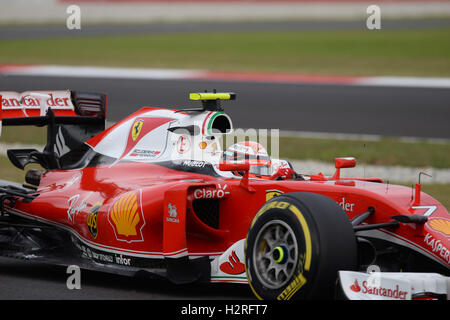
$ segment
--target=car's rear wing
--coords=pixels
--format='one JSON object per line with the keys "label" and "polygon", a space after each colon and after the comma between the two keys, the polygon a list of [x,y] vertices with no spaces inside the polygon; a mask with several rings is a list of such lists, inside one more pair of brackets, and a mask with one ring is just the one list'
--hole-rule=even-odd
{"label": "car's rear wing", "polygon": [[26,125],[47,126],[47,143],[42,153],[35,150],[9,150],[8,155],[11,161],[22,170],[25,164],[32,162],[37,162],[41,164],[47,169],[61,169],[59,159],[70,151],[77,148],[86,141],[105,129],[106,113],[106,95],[98,93],[89,93],[65,90],[67,91],[29,91],[21,93],[8,91],[0,92],[0,135],[2,125],[9,126],[21,126]]}
{"label": "car's rear wing", "polygon": [[67,122],[76,123],[93,121],[92,117],[103,122],[106,117],[106,95],[97,93],[86,93],[66,90],[64,91],[29,91],[21,93],[9,91],[0,92],[0,101],[1,105],[0,112],[0,135],[2,125],[44,125],[47,117],[48,110],[51,109],[55,117],[55,122],[60,123]]}

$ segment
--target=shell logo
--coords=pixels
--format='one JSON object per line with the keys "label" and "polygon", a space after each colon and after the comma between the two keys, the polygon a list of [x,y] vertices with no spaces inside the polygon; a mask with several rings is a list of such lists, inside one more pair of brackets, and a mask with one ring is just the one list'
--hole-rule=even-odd
{"label": "shell logo", "polygon": [[434,230],[439,232],[443,234],[448,237],[449,235],[450,237],[450,220],[437,218],[436,219],[432,219],[428,221],[428,226]]}
{"label": "shell logo", "polygon": [[142,210],[141,202],[142,190],[127,193],[123,195],[117,200],[114,202],[109,211],[108,218],[109,222],[114,230],[117,240],[122,241],[130,242],[143,241],[142,229],[145,224],[144,216]]}

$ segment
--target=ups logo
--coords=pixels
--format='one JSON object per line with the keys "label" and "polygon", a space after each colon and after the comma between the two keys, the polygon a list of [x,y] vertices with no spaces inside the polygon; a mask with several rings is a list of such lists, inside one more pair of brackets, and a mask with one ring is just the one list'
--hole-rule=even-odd
{"label": "ups logo", "polygon": [[95,203],[90,211],[87,216],[87,226],[90,233],[93,238],[96,239],[98,235],[97,219],[99,210],[100,209],[102,204],[101,202],[96,202],[98,203]]}

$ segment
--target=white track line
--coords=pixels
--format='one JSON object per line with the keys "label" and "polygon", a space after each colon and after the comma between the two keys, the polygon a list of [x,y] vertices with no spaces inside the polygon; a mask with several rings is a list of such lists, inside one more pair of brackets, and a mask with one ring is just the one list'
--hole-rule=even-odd
{"label": "white track line", "polygon": [[365,77],[358,79],[356,85],[371,86],[383,86],[406,87],[416,87],[439,88],[450,88],[450,78],[431,78],[409,77],[395,77],[382,76],[378,77]]}
{"label": "white track line", "polygon": [[401,77],[389,76],[375,77],[339,76],[335,75],[325,76],[315,75],[264,73],[228,72],[219,72],[203,70],[143,68],[130,68],[83,66],[43,65],[30,65],[26,66],[0,65],[0,74],[8,75],[31,76],[93,78],[126,79],[157,80],[180,80],[178,79],[193,80],[226,81],[284,83],[298,84],[305,83],[368,86],[408,87],[429,88],[450,88],[450,78]]}
{"label": "white track line", "polygon": [[102,67],[80,66],[39,65],[37,66],[22,66],[5,68],[5,71],[1,72],[2,69],[0,67],[0,73],[12,75],[37,76],[60,77],[102,78],[123,79],[159,79],[163,80],[168,79],[187,79],[198,76],[203,74],[204,72],[196,70],[159,69],[149,68],[124,68]]}

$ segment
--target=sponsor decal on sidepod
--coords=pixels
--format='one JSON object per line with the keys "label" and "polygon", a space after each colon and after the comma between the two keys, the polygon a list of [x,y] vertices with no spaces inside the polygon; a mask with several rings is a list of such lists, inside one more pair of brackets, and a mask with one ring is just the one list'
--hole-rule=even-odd
{"label": "sponsor decal on sidepod", "polygon": [[220,199],[225,197],[229,195],[231,193],[230,192],[226,190],[228,186],[226,183],[223,187],[219,184],[218,183],[217,188],[218,189],[204,188],[199,188],[195,190],[193,194],[195,199]]}
{"label": "sponsor decal on sidepod", "polygon": [[132,242],[144,240],[142,230],[145,224],[145,221],[141,203],[142,191],[138,190],[126,193],[116,200],[110,209],[108,215],[108,220],[114,231],[117,240],[121,241]]}
{"label": "sponsor decal on sidepod", "polygon": [[340,271],[339,275],[341,282],[342,289],[347,297],[352,300],[410,300],[412,291],[410,282],[405,280],[395,279],[383,276],[379,273],[367,273],[347,271]]}

